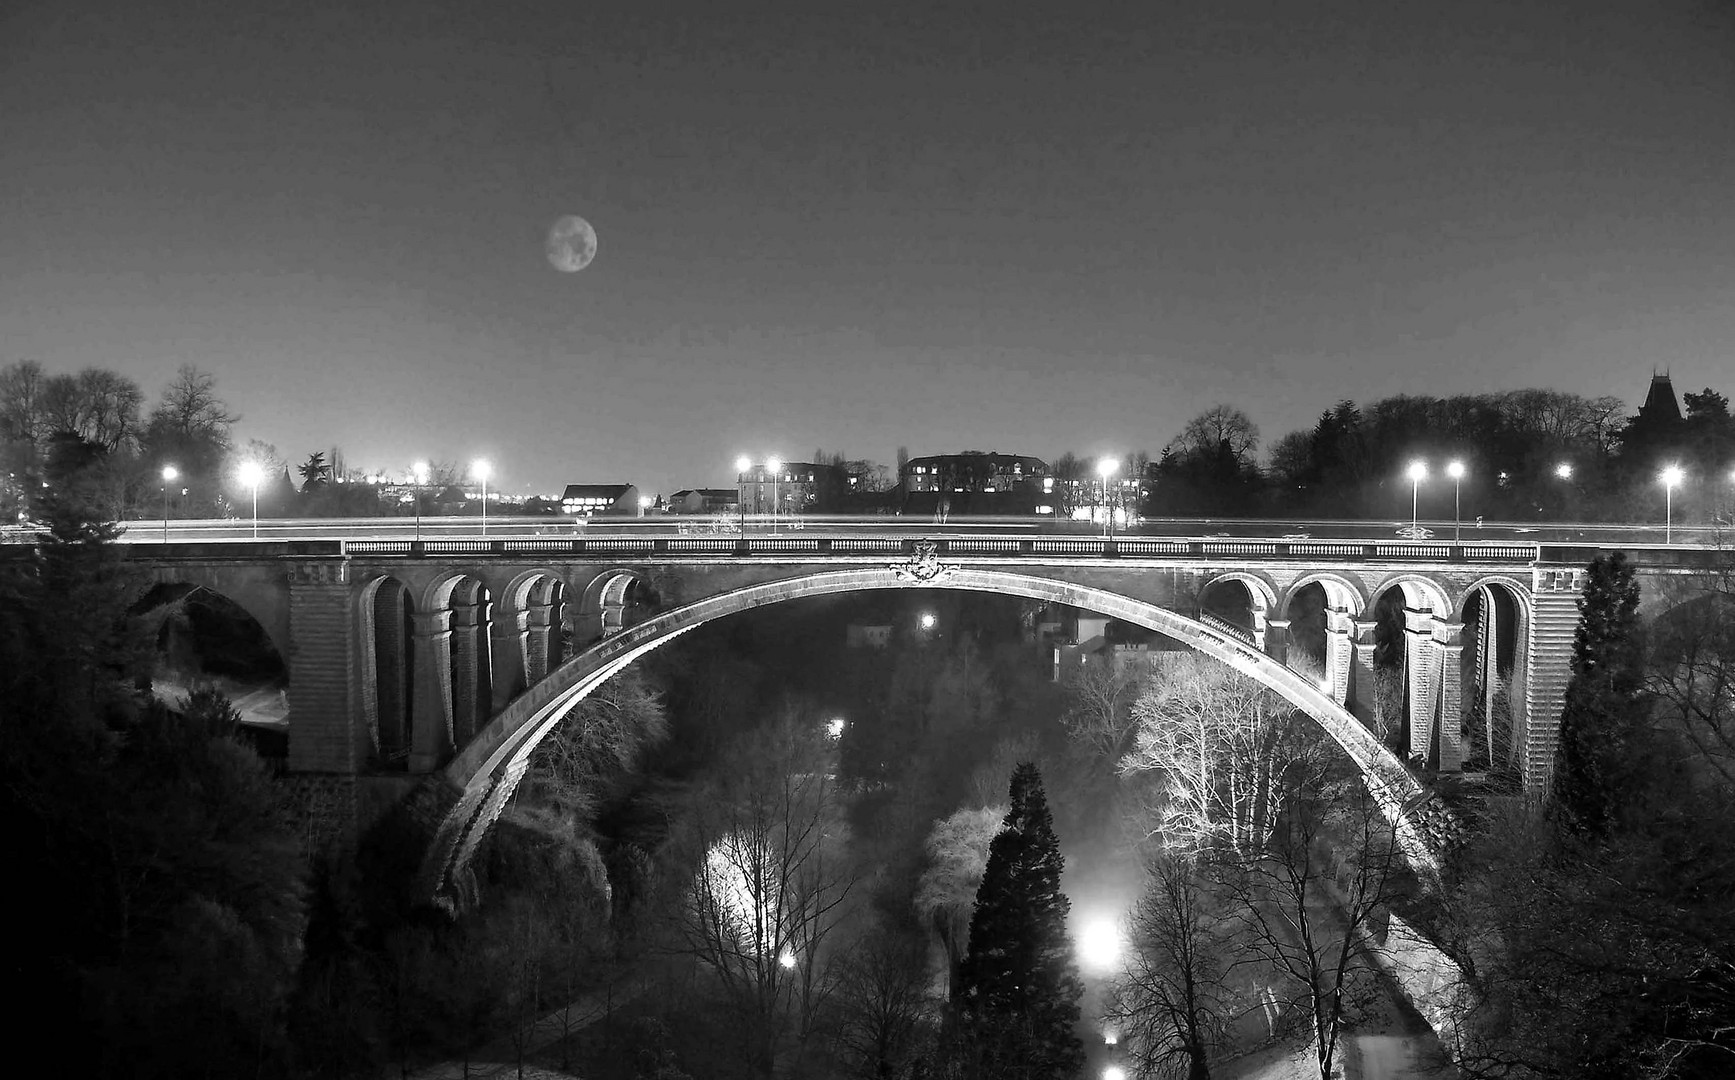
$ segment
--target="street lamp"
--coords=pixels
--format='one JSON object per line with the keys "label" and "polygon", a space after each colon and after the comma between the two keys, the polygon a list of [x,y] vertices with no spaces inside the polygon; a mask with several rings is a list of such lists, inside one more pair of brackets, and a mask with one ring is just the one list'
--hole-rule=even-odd
{"label": "street lamp", "polygon": [[1573,465],[1569,462],[1561,462],[1554,468],[1554,475],[1558,478],[1564,481],[1572,479],[1574,470]]}
{"label": "street lamp", "polygon": [[1408,468],[1407,474],[1412,483],[1412,518],[1411,539],[1417,539],[1419,532],[1418,514],[1419,484],[1428,476],[1428,469],[1425,461],[1418,459],[1411,462]]}
{"label": "street lamp", "polygon": [[427,481],[429,477],[429,464],[424,461],[417,461],[411,465],[411,476],[413,484],[415,524],[414,531],[414,541],[419,544],[420,536],[420,500],[421,488]]}
{"label": "street lamp", "polygon": [[1118,460],[1105,457],[1098,461],[1096,470],[1102,481],[1103,500],[1105,508],[1105,536],[1112,536],[1113,526],[1113,507],[1108,498],[1110,480],[1118,470],[1120,464]]}
{"label": "street lamp", "polygon": [[1084,922],[1080,929],[1077,950],[1081,968],[1088,974],[1106,975],[1112,972],[1120,959],[1123,943],[1121,928],[1113,918],[1098,916]]}
{"label": "street lamp", "polygon": [[246,461],[239,467],[238,474],[241,481],[251,489],[253,506],[253,535],[256,540],[259,534],[258,495],[258,487],[263,478],[264,472],[263,468],[255,461]]}
{"label": "street lamp", "polygon": [[1460,461],[1454,460],[1448,464],[1446,470],[1447,474],[1454,482],[1454,543],[1459,541],[1461,528],[1460,495],[1461,480],[1465,474],[1465,465]]}
{"label": "street lamp", "polygon": [[778,457],[774,456],[767,459],[766,466],[771,475],[772,491],[773,496],[771,511],[771,531],[775,533],[778,516],[778,476],[783,464]]}
{"label": "street lamp", "polygon": [[1684,480],[1684,471],[1678,464],[1671,464],[1662,469],[1659,475],[1659,481],[1665,486],[1666,496],[1666,522],[1665,541],[1666,545],[1672,543],[1672,490]]}
{"label": "street lamp", "polygon": [[746,535],[746,521],[745,478],[752,466],[752,462],[745,454],[736,459],[736,465],[738,476],[738,498],[740,513],[740,530],[744,540]]}
{"label": "street lamp", "polygon": [[472,463],[472,474],[480,481],[481,489],[482,514],[481,523],[481,534],[485,539],[487,535],[487,482],[491,474],[491,466],[486,459],[478,459]]}
{"label": "street lamp", "polygon": [[161,475],[163,483],[163,543],[168,543],[169,500],[169,483],[179,477],[178,469],[172,465],[165,465],[161,471]]}

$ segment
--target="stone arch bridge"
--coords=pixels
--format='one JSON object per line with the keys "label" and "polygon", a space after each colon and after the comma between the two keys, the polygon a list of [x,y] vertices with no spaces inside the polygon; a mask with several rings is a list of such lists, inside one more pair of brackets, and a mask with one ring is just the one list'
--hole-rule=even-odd
{"label": "stone arch bridge", "polygon": [[[925,538],[897,535],[731,537],[636,534],[610,537],[189,543],[132,548],[158,581],[212,588],[248,610],[278,647],[289,673],[289,769],[304,778],[332,780],[339,830],[359,828],[355,780],[419,777],[433,835],[416,885],[423,900],[451,896],[486,830],[503,810],[539,740],[584,696],[636,657],[713,618],[802,597],[867,590],[945,588],[995,592],[1091,610],[1167,635],[1257,678],[1319,722],[1360,768],[1393,817],[1412,860],[1429,866],[1435,849],[1424,770],[1457,771],[1469,750],[1486,767],[1507,767],[1533,789],[1544,783],[1554,749],[1583,572],[1596,548],[1529,544],[969,535],[936,528]],[[1653,576],[1696,572],[1680,550],[1640,552],[1639,561]],[[1379,711],[1402,714],[1398,754],[1368,725]]]}

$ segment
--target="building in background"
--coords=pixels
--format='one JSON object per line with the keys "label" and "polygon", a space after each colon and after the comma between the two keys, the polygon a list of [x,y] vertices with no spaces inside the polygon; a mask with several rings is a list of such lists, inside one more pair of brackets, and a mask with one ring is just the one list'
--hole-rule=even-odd
{"label": "building in background", "polygon": [[602,516],[639,516],[642,512],[638,489],[633,484],[568,484],[561,495],[561,514],[581,517]]}
{"label": "building in background", "polygon": [[684,489],[669,496],[665,509],[668,514],[696,514],[732,513],[739,510],[740,493],[733,489]]}
{"label": "building in background", "polygon": [[899,478],[905,494],[905,514],[932,514],[942,518],[955,514],[1053,514],[1055,510],[1055,480],[1047,463],[1037,457],[965,450],[961,453],[910,458],[904,465]]}
{"label": "building in background", "polygon": [[808,463],[781,463],[775,472],[762,463],[738,474],[739,500],[746,513],[757,515],[837,512],[849,488],[848,477],[843,469],[835,465]]}

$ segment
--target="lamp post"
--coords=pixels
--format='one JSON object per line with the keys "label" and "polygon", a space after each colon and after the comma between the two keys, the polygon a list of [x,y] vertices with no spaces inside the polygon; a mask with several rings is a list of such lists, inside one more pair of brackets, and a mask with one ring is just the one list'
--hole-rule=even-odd
{"label": "lamp post", "polygon": [[1097,462],[1096,470],[1102,482],[1103,501],[1105,510],[1105,537],[1112,537],[1113,531],[1113,506],[1109,499],[1109,484],[1111,479],[1118,470],[1119,462],[1114,459],[1104,457]]}
{"label": "lamp post", "polygon": [[163,543],[168,543],[169,500],[169,483],[179,477],[178,469],[172,465],[165,465],[161,471],[161,475],[163,483]]}
{"label": "lamp post", "polygon": [[775,534],[778,517],[778,474],[783,466],[781,461],[778,457],[774,456],[767,459],[766,468],[770,471],[772,487],[771,530]]}
{"label": "lamp post", "polygon": [[746,477],[752,466],[751,460],[743,454],[736,459],[736,465],[738,476],[738,498],[740,514],[740,530],[744,540],[746,535],[746,508],[745,491]]}
{"label": "lamp post", "polygon": [[1679,465],[1671,464],[1662,469],[1659,475],[1659,481],[1665,486],[1666,498],[1665,541],[1666,545],[1672,544],[1672,492],[1675,486],[1679,485],[1684,478],[1684,471]]}
{"label": "lamp post", "polygon": [[1419,530],[1418,507],[1420,482],[1426,478],[1428,473],[1426,462],[1418,459],[1411,462],[1406,473],[1412,482],[1412,518],[1411,539],[1418,538]]}
{"label": "lamp post", "polygon": [[487,535],[487,482],[491,474],[491,466],[486,459],[478,459],[472,463],[472,474],[480,481],[482,510],[481,525],[481,534],[485,539]]}
{"label": "lamp post", "polygon": [[419,544],[420,536],[420,498],[421,488],[427,481],[429,474],[429,465],[424,461],[418,461],[411,465],[411,476],[413,483],[415,524],[414,531],[414,541]]}
{"label": "lamp post", "polygon": [[258,496],[258,487],[263,477],[263,469],[257,462],[247,461],[240,466],[238,475],[242,482],[251,488],[253,508],[253,535],[256,540],[259,534]]}
{"label": "lamp post", "polygon": [[1461,529],[1461,510],[1460,493],[1461,481],[1465,473],[1465,466],[1461,461],[1455,460],[1448,464],[1446,469],[1447,475],[1454,481],[1454,543],[1459,542]]}

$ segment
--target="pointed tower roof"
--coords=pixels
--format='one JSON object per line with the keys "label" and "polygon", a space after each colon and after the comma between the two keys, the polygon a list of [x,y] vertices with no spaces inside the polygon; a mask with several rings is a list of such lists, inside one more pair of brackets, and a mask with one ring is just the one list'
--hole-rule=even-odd
{"label": "pointed tower roof", "polygon": [[1655,422],[1678,422],[1682,420],[1682,414],[1669,374],[1654,374],[1645,402],[1640,406],[1639,415],[1644,420]]}

